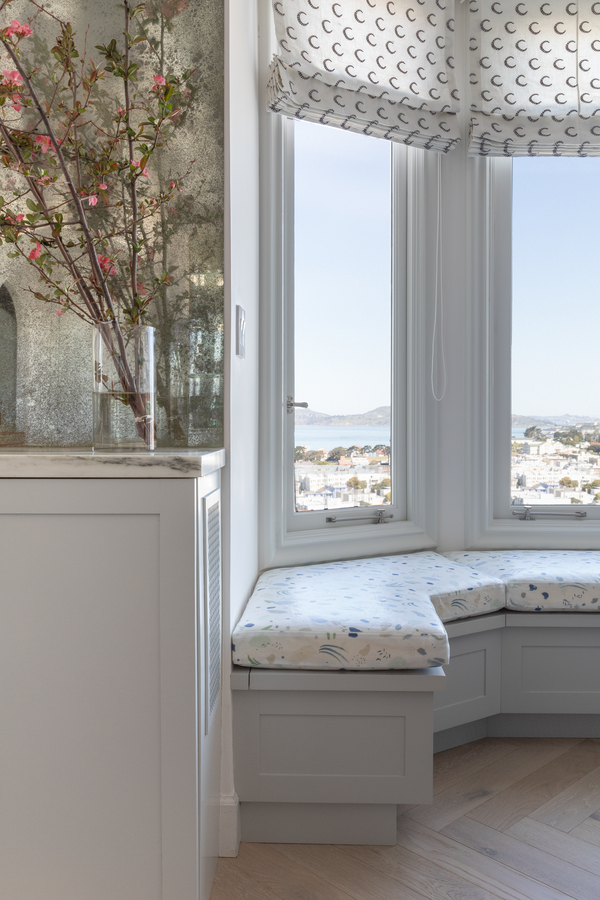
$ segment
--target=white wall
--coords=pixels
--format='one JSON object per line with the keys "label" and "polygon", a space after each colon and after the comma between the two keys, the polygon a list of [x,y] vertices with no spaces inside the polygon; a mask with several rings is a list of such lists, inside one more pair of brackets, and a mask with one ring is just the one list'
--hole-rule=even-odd
{"label": "white wall", "polygon": [[[226,297],[225,306],[227,343],[225,364],[227,373],[225,427],[225,441],[228,462],[224,477],[223,536],[224,600],[223,731],[220,856],[237,855],[237,798],[234,791],[231,731],[231,695],[229,684],[231,665],[230,635],[253,589],[258,573],[258,298],[259,232],[258,213],[258,129],[257,28],[255,3],[250,0],[226,0],[225,49],[226,108],[225,112],[226,232]],[[246,359],[236,357],[235,332],[237,303],[246,311]]]}

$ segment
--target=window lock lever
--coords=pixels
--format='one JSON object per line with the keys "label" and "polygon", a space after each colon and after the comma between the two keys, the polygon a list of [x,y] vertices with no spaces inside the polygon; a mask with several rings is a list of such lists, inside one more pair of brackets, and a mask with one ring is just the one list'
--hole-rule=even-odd
{"label": "window lock lever", "polygon": [[297,407],[304,408],[308,408],[308,402],[294,402],[292,395],[287,395],[287,409],[288,413]]}

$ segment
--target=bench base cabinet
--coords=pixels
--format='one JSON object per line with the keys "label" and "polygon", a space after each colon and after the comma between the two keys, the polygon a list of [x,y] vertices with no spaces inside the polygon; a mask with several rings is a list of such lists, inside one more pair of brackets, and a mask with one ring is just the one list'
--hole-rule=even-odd
{"label": "bench base cabinet", "polygon": [[432,752],[488,736],[600,736],[600,615],[580,613],[521,613],[499,612],[447,624],[451,662],[442,669],[379,672],[293,671],[237,668],[233,675],[234,749],[236,788],[241,802],[242,840],[255,842],[395,844],[395,804],[423,804],[432,802]]}
{"label": "bench base cabinet", "polygon": [[[451,661],[445,668],[446,692],[435,696],[434,729],[435,733],[494,716],[528,714],[532,717],[574,715],[592,715],[600,713],[600,615],[584,613],[551,613],[545,614],[502,613],[450,624],[446,627],[450,638]],[[537,730],[543,729],[543,719],[539,717]],[[504,728],[510,730],[509,719],[504,718]]]}
{"label": "bench base cabinet", "polygon": [[432,802],[433,691],[443,689],[444,677],[440,668],[411,672],[288,672],[257,670],[235,672],[233,698],[235,787],[241,802],[242,841],[374,844],[394,844],[396,840],[396,805]]}
{"label": "bench base cabinet", "polygon": [[541,627],[531,624],[522,628],[518,617],[507,615],[507,625],[502,636],[502,713],[563,714],[591,714],[600,712],[600,618],[595,615],[576,614],[564,617],[572,621],[565,627]]}

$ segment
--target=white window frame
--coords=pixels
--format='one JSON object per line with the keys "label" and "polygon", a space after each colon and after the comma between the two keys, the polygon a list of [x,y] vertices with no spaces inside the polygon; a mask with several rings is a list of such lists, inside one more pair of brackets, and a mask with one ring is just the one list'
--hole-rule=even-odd
{"label": "white window frame", "polygon": [[[512,160],[503,158],[481,159],[468,160],[469,221],[467,239],[468,249],[467,270],[469,274],[467,321],[467,408],[466,499],[467,507],[465,544],[467,548],[492,549],[597,549],[600,539],[600,509],[586,507],[587,518],[542,518],[524,522],[511,514],[519,508],[510,506],[512,255]],[[541,512],[568,512],[568,508],[549,504],[539,508]]]}
{"label": "white window frame", "polygon": [[[259,474],[261,547],[260,568],[426,549],[435,546],[436,409],[428,393],[432,304],[426,300],[433,295],[436,274],[426,247],[435,247],[439,155],[397,146],[393,147],[394,214],[393,223],[394,318],[393,393],[392,474],[397,508],[384,507],[396,517],[385,524],[325,524],[326,512],[294,512],[293,431],[285,405],[293,383],[293,308],[290,302],[293,290],[293,231],[288,193],[293,189],[293,133],[291,125],[283,116],[268,112],[263,100],[260,104],[261,152],[260,188],[261,198],[261,314],[260,465]],[[275,48],[270,0],[259,0],[259,85],[264,86],[267,67]]]}
{"label": "white window frame", "polygon": [[[390,210],[392,216],[391,293],[391,341],[392,345],[390,378],[391,384],[391,448],[392,504],[379,507],[399,521],[406,520],[406,439],[403,433],[406,419],[406,367],[404,361],[406,342],[406,185],[407,154],[405,148],[391,144],[391,185]],[[292,219],[294,204],[294,120],[283,118],[284,166],[283,230],[286,237],[284,243],[284,327],[286,395],[300,401],[311,400],[294,393],[294,227]],[[294,508],[294,412],[289,410],[284,420],[284,490],[291,493],[285,500],[288,532],[300,532],[317,529],[328,531],[326,517],[332,515],[332,511],[308,511],[296,512]],[[342,519],[348,516],[360,516],[365,519],[365,525],[372,525],[373,510],[355,507],[336,510],[335,515]],[[349,528],[361,527],[361,523],[353,522]]]}

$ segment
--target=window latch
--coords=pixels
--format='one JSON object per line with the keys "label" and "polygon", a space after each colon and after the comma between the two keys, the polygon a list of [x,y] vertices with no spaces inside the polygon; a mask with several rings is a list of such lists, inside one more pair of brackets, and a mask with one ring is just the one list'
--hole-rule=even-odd
{"label": "window latch", "polygon": [[583,511],[563,512],[543,511],[535,510],[535,515],[531,515],[532,507],[523,505],[519,510],[513,510],[512,515],[517,517],[522,521],[533,521],[539,517],[562,517],[583,518],[587,517],[587,512]]}
{"label": "window latch", "polygon": [[341,523],[349,521],[360,521],[364,522],[368,519],[375,518],[375,522],[371,524],[384,524],[385,520],[392,519],[394,518],[393,514],[387,514],[382,510],[376,510],[371,513],[358,516],[347,516],[343,517],[331,516],[326,517],[326,523],[334,523],[338,522]]}
{"label": "window latch", "polygon": [[289,395],[287,397],[287,411],[290,412],[295,408],[299,407],[302,408],[308,408],[308,402],[294,402],[293,396]]}

